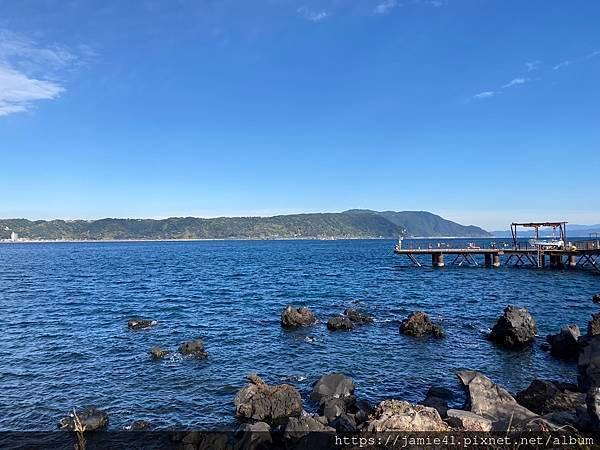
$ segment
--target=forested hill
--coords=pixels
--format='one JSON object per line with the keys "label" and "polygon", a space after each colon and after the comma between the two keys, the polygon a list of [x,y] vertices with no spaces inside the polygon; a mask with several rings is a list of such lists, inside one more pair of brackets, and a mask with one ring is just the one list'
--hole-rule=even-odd
{"label": "forested hill", "polygon": [[491,234],[476,226],[464,226],[427,212],[413,211],[395,212],[391,211],[381,212],[366,210],[351,210],[340,213],[323,213],[284,215],[269,217],[225,217],[208,219],[189,217],[157,220],[151,219],[114,219],[110,218],[91,221],[82,220],[68,221],[60,220],[42,221],[32,221],[24,219],[0,219],[0,239],[6,239],[15,231],[20,239],[43,240],[116,240],[139,239],[239,239],[342,238],[396,238],[400,235],[424,237],[485,237]]}

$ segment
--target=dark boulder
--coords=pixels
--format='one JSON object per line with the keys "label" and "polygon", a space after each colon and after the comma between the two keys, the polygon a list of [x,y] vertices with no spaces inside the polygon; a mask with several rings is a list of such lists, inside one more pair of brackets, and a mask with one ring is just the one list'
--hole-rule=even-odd
{"label": "dark boulder", "polygon": [[343,413],[334,419],[330,424],[335,430],[341,433],[354,433],[357,429],[357,423],[355,417],[351,414]]}
{"label": "dark boulder", "polygon": [[595,303],[600,303],[600,294],[597,294],[592,297],[592,301]]}
{"label": "dark boulder", "polygon": [[157,324],[157,321],[153,320],[143,319],[132,319],[128,321],[128,328],[131,330],[136,331],[140,330],[147,329]]}
{"label": "dark boulder", "polygon": [[355,387],[353,379],[341,373],[332,373],[321,377],[313,386],[310,396],[310,400],[320,405],[324,405],[326,400],[334,398],[343,399],[348,399],[353,398]]}
{"label": "dark boulder", "polygon": [[338,316],[330,319],[327,323],[327,328],[332,331],[337,331],[339,330],[346,331],[353,330],[354,326],[353,322],[349,318],[345,317]]}
{"label": "dark boulder", "polygon": [[292,305],[288,305],[282,313],[281,316],[281,326],[285,328],[297,328],[297,327],[313,325],[317,321],[316,317],[311,310],[305,307],[301,307],[296,310]]}
{"label": "dark boulder", "polygon": [[238,391],[234,400],[236,417],[241,420],[260,421],[275,425],[285,422],[291,417],[299,417],[303,410],[302,401],[300,394],[294,387],[284,384],[273,386],[268,386],[257,374],[250,374],[248,378],[250,382],[247,386]]}
{"label": "dark boulder", "polygon": [[594,387],[600,387],[600,335],[594,336],[583,336],[578,340],[579,351],[577,367],[578,365],[578,384],[580,391],[585,392]]}
{"label": "dark boulder", "polygon": [[416,311],[403,320],[400,326],[400,333],[410,336],[418,337],[431,334],[435,337],[439,338],[444,336],[444,332],[441,326],[432,322],[427,314],[421,311]]}
{"label": "dark boulder", "polygon": [[208,355],[205,349],[203,341],[200,339],[196,339],[194,340],[182,343],[178,349],[179,353],[185,356],[192,356],[196,358],[201,359],[207,358]]}
{"label": "dark boulder", "polygon": [[592,314],[592,320],[588,322],[587,334],[590,336],[600,335],[600,313],[595,313],[597,314]]}
{"label": "dark boulder", "polygon": [[550,381],[535,379],[526,389],[517,393],[515,397],[518,403],[536,414],[544,415],[561,411],[574,411],[577,407],[585,404],[585,394],[561,389],[560,386]]}
{"label": "dark boulder", "polygon": [[557,357],[565,359],[576,359],[578,352],[578,340],[581,334],[578,325],[571,325],[563,327],[557,335],[548,335],[546,339],[550,347],[551,354]]}
{"label": "dark boulder", "polygon": [[255,450],[272,448],[273,437],[272,438],[270,425],[264,422],[256,422],[252,423],[243,423],[236,432],[237,444],[234,448],[241,449],[250,449]]}
{"label": "dark boulder", "polygon": [[526,308],[521,308],[510,305],[504,309],[504,314],[497,321],[489,335],[489,339],[505,347],[515,349],[521,348],[529,344],[534,340],[538,330],[535,321]]}
{"label": "dark boulder", "polygon": [[354,323],[357,324],[362,324],[373,323],[374,319],[373,317],[363,313],[355,309],[349,308],[344,311],[344,315]]}
{"label": "dark boulder", "polygon": [[354,397],[340,398],[331,397],[325,399],[320,409],[323,415],[330,423],[338,417],[346,412],[348,408],[348,400]]}
{"label": "dark boulder", "polygon": [[150,355],[152,359],[159,360],[167,356],[170,352],[170,351],[157,346],[153,347],[152,347],[150,351]]}
{"label": "dark boulder", "polygon": [[317,418],[312,416],[303,410],[299,417],[291,417],[286,425],[284,433],[284,439],[295,441],[302,439],[310,433],[317,432],[327,432],[331,433],[335,432],[335,429],[326,425]]}
{"label": "dark boulder", "polygon": [[418,403],[425,406],[431,407],[437,410],[441,417],[444,418],[447,416],[448,406],[448,401],[453,398],[453,393],[449,389],[441,387],[431,387],[428,391],[424,400]]}
{"label": "dark boulder", "polygon": [[58,426],[59,428],[66,429],[70,431],[94,431],[103,429],[107,427],[109,421],[108,414],[105,412],[96,408],[95,405],[74,411],[59,421]]}
{"label": "dark boulder", "polygon": [[150,422],[143,420],[137,420],[124,427],[125,432],[126,431],[148,431],[152,429],[152,426]]}

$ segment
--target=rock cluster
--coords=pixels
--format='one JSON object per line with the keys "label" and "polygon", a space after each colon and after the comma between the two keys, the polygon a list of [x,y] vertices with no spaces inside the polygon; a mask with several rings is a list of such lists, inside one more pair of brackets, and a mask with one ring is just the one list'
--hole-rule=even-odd
{"label": "rock cluster", "polygon": [[305,307],[301,307],[297,309],[292,305],[288,305],[282,313],[281,316],[281,326],[284,328],[297,328],[303,326],[309,326],[315,324],[317,320],[313,312],[309,309]]}
{"label": "rock cluster", "polygon": [[535,321],[526,308],[521,308],[510,305],[504,309],[504,313],[497,321],[488,337],[491,340],[500,345],[508,348],[517,349],[524,347],[534,341],[538,331]]}
{"label": "rock cluster", "polygon": [[400,325],[400,333],[410,336],[420,337],[426,335],[432,335],[437,338],[440,338],[444,336],[443,328],[439,325],[433,323],[425,312],[420,311],[416,311],[403,320]]}

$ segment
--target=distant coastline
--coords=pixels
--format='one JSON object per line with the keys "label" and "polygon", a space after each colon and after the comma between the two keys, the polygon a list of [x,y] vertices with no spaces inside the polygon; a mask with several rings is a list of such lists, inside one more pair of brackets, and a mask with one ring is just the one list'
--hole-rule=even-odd
{"label": "distant coastline", "polygon": [[400,236],[441,237],[491,237],[485,229],[471,225],[462,225],[425,211],[390,211],[350,210],[337,213],[319,213],[284,215],[268,217],[224,217],[214,218],[176,217],[165,219],[120,219],[110,218],[95,220],[50,220],[0,219],[0,240],[23,241],[134,241],[171,240],[263,240],[312,239],[320,240],[337,239],[396,239]]}
{"label": "distant coastline", "polygon": [[[259,242],[274,241],[340,241],[348,240],[348,241],[371,240],[394,240],[394,238],[388,237],[348,237],[336,238],[298,237],[296,238],[213,238],[165,239],[91,239],[87,240],[79,239],[50,239],[46,240],[42,239],[20,239],[15,241],[7,240],[0,240],[0,244],[5,244],[7,245],[14,244],[67,243],[113,243],[176,242],[200,242],[255,241]],[[428,237],[406,237],[405,240],[450,240],[473,239],[477,240],[484,239],[490,239],[490,237],[454,236],[450,237],[444,236],[432,236]]]}

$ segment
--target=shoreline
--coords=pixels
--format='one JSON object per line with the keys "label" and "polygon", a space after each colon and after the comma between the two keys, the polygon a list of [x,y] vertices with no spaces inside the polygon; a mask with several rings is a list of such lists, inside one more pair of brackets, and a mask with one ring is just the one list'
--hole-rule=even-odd
{"label": "shoreline", "polygon": [[[153,242],[200,242],[223,241],[347,241],[370,240],[397,240],[397,238],[388,237],[354,237],[332,238],[302,237],[304,238],[182,238],[150,239],[99,239],[95,240],[73,239],[19,239],[18,241],[2,240],[0,244],[27,244],[50,243],[104,243]],[[405,240],[433,240],[438,239],[442,240],[481,239],[493,239],[493,237],[461,237],[435,236],[433,237],[415,237],[405,238]]]}

